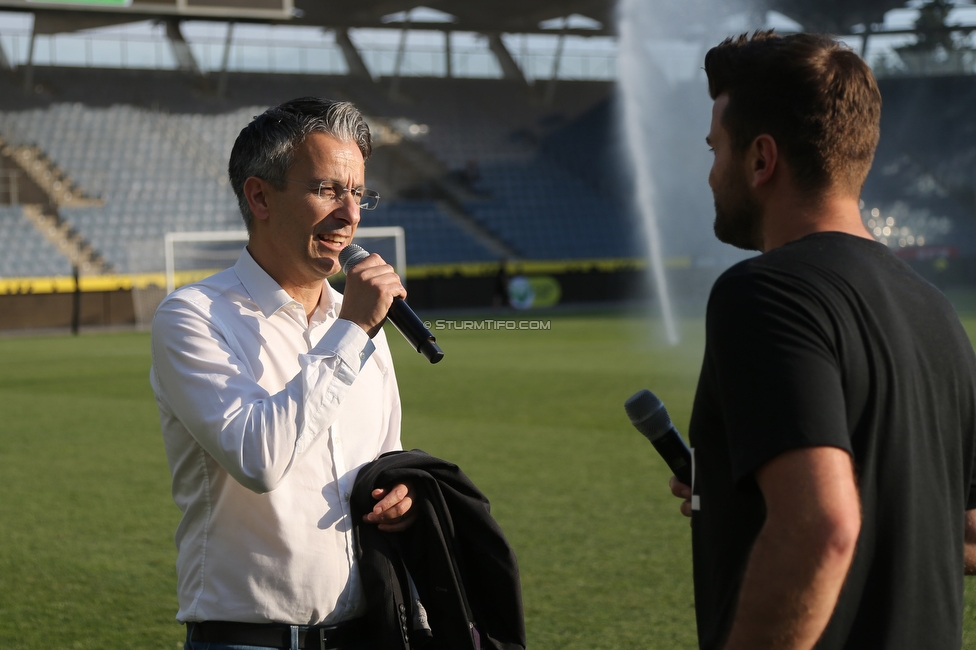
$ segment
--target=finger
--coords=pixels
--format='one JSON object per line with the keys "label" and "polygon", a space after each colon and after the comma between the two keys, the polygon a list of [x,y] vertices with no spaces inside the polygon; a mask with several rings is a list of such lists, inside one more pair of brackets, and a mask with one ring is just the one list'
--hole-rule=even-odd
{"label": "finger", "polygon": [[388,491],[383,488],[378,488],[373,490],[372,495],[379,502],[374,505],[373,512],[381,512],[401,501],[408,493],[406,486],[399,484]]}
{"label": "finger", "polygon": [[409,489],[404,485],[400,484],[388,491],[382,488],[374,489],[371,494],[378,501],[371,512],[364,516],[364,521],[373,522],[387,522],[400,517],[407,513],[412,505],[412,500],[409,496]]}
{"label": "finger", "polygon": [[356,275],[365,279],[370,279],[385,276],[392,276],[396,275],[396,270],[390,265],[383,262],[378,264],[372,264],[368,266],[364,266],[358,265],[351,270],[350,275]]}
{"label": "finger", "polygon": [[374,253],[365,258],[348,270],[350,275],[357,274],[361,274],[367,271],[378,268],[392,268],[392,266],[384,260],[379,255]]}
{"label": "finger", "polygon": [[669,480],[669,486],[672,494],[677,497],[684,499],[690,499],[692,494],[691,489],[689,486],[681,482],[673,475]]}
{"label": "finger", "polygon": [[368,523],[380,523],[385,524],[394,523],[408,516],[413,503],[408,496],[392,505],[381,510],[377,510],[378,506],[371,512],[364,515],[363,520]]}
{"label": "finger", "polygon": [[415,513],[409,512],[394,522],[378,524],[377,528],[381,531],[386,532],[400,532],[407,529],[413,524],[416,517]]}
{"label": "finger", "polygon": [[680,509],[681,514],[687,517],[692,517],[692,508],[690,499],[682,502]]}
{"label": "finger", "polygon": [[354,265],[353,269],[363,269],[378,265],[382,265],[387,264],[380,255],[376,253],[372,253]]}
{"label": "finger", "polygon": [[365,269],[356,277],[356,281],[372,286],[381,291],[397,297],[406,298],[406,291],[402,284],[401,278],[392,266],[384,265]]}

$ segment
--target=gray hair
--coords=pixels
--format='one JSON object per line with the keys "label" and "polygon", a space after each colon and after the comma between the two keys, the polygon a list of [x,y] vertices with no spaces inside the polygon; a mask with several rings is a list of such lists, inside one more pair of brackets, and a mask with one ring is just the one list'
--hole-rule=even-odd
{"label": "gray hair", "polygon": [[355,142],[366,161],[370,157],[372,148],[369,128],[360,112],[350,103],[310,97],[303,97],[286,102],[255,117],[238,135],[229,160],[228,173],[246,227],[250,232],[254,216],[244,194],[244,182],[252,176],[269,181],[276,189],[282,190],[285,186],[284,178],[294,162],[295,150],[311,132],[323,132],[342,142]]}

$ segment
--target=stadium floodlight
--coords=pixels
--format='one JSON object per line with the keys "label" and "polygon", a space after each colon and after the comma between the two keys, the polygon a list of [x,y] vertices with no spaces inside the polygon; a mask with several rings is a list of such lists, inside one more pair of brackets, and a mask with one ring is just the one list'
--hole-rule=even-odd
{"label": "stadium floodlight", "polygon": [[[182,231],[165,233],[164,241],[166,294],[171,293],[176,287],[202,278],[234,265],[248,236],[246,230],[226,231]],[[362,227],[357,229],[353,241],[368,251],[379,253],[388,263],[392,264],[405,284],[406,278],[405,232],[401,226],[384,227]]]}

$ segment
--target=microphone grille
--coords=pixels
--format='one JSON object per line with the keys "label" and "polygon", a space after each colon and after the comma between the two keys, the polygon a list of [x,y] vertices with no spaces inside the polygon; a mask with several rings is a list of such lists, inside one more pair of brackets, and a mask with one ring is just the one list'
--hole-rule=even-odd
{"label": "microphone grille", "polygon": [[625,409],[633,425],[648,435],[655,437],[662,435],[672,428],[670,417],[661,400],[649,390],[644,389],[631,396],[625,403]]}
{"label": "microphone grille", "polygon": [[369,252],[364,249],[360,246],[355,244],[349,244],[340,251],[338,259],[344,273],[348,273],[350,269],[367,257],[369,256]]}

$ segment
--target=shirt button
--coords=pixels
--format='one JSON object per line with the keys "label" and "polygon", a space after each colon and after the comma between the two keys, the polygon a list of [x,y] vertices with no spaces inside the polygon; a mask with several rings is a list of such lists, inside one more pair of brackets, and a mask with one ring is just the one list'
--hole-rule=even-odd
{"label": "shirt button", "polygon": [[350,495],[347,491],[347,493],[344,493],[343,497],[345,501],[349,501],[350,497]]}
{"label": "shirt button", "polygon": [[364,352],[360,352],[359,355],[359,357],[361,360],[365,358],[365,354]]}

